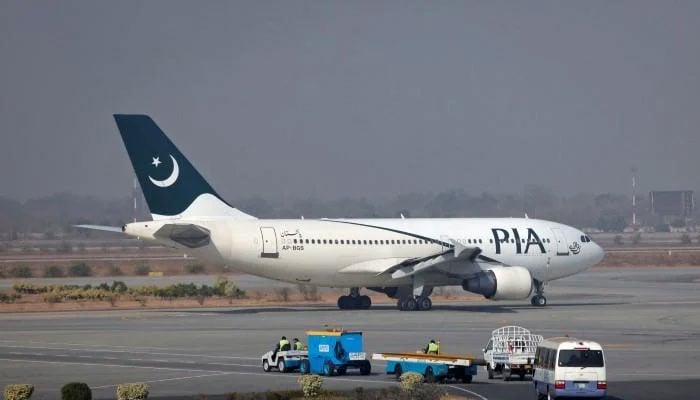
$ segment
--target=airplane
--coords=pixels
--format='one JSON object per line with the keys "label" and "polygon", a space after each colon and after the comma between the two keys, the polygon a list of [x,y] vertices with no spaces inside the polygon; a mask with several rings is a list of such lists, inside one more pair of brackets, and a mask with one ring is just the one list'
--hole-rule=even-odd
{"label": "airplane", "polygon": [[584,271],[602,260],[604,251],[582,231],[559,223],[531,218],[423,218],[357,219],[330,218],[316,219],[258,219],[228,204],[206,181],[149,116],[116,114],[114,118],[151,213],[152,221],[126,223],[122,228],[82,224],[78,227],[119,232],[138,238],[155,241],[211,262],[226,265],[240,272],[291,283],[349,289],[348,294],[339,297],[337,303],[339,309],[370,309],[371,298],[359,291],[363,288],[382,293],[397,301],[397,308],[402,311],[431,310],[431,295],[435,287],[456,286],[493,300],[521,300],[531,296],[531,305],[542,307],[548,303],[543,291],[546,283]]}

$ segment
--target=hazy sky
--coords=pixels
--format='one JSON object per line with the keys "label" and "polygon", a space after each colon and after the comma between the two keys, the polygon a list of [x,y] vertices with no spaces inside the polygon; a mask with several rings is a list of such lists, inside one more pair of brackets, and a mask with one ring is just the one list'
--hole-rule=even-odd
{"label": "hazy sky", "polygon": [[133,173],[111,115],[115,113],[146,113],[152,116],[223,197],[381,197],[394,194],[464,188],[471,193],[520,191],[524,185],[545,185],[562,192],[629,192],[630,168],[638,166],[642,190],[700,187],[700,1],[285,1],[79,1],[0,1],[0,195],[21,198],[64,192],[112,197],[129,195]]}

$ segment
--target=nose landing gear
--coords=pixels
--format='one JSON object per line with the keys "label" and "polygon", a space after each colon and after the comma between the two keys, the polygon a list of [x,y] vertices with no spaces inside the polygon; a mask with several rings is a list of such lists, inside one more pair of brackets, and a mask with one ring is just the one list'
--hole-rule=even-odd
{"label": "nose landing gear", "polygon": [[534,285],[536,294],[531,299],[531,305],[538,307],[543,307],[547,305],[547,300],[544,294],[544,282],[537,280],[533,280]]}

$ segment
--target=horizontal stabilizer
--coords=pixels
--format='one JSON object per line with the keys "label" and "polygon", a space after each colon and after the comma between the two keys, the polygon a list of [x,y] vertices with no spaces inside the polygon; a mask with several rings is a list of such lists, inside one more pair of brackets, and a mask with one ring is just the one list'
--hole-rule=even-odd
{"label": "horizontal stabilizer", "polygon": [[122,227],[117,227],[98,225],[74,225],[74,227],[82,229],[86,229],[103,231],[120,233],[124,232]]}

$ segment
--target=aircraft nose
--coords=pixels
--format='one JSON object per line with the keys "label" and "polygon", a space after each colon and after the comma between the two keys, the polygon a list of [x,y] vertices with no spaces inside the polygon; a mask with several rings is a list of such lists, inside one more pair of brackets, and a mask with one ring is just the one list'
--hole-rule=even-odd
{"label": "aircraft nose", "polygon": [[602,261],[604,257],[605,253],[602,247],[596,243],[592,241],[592,256],[594,264],[596,264]]}

